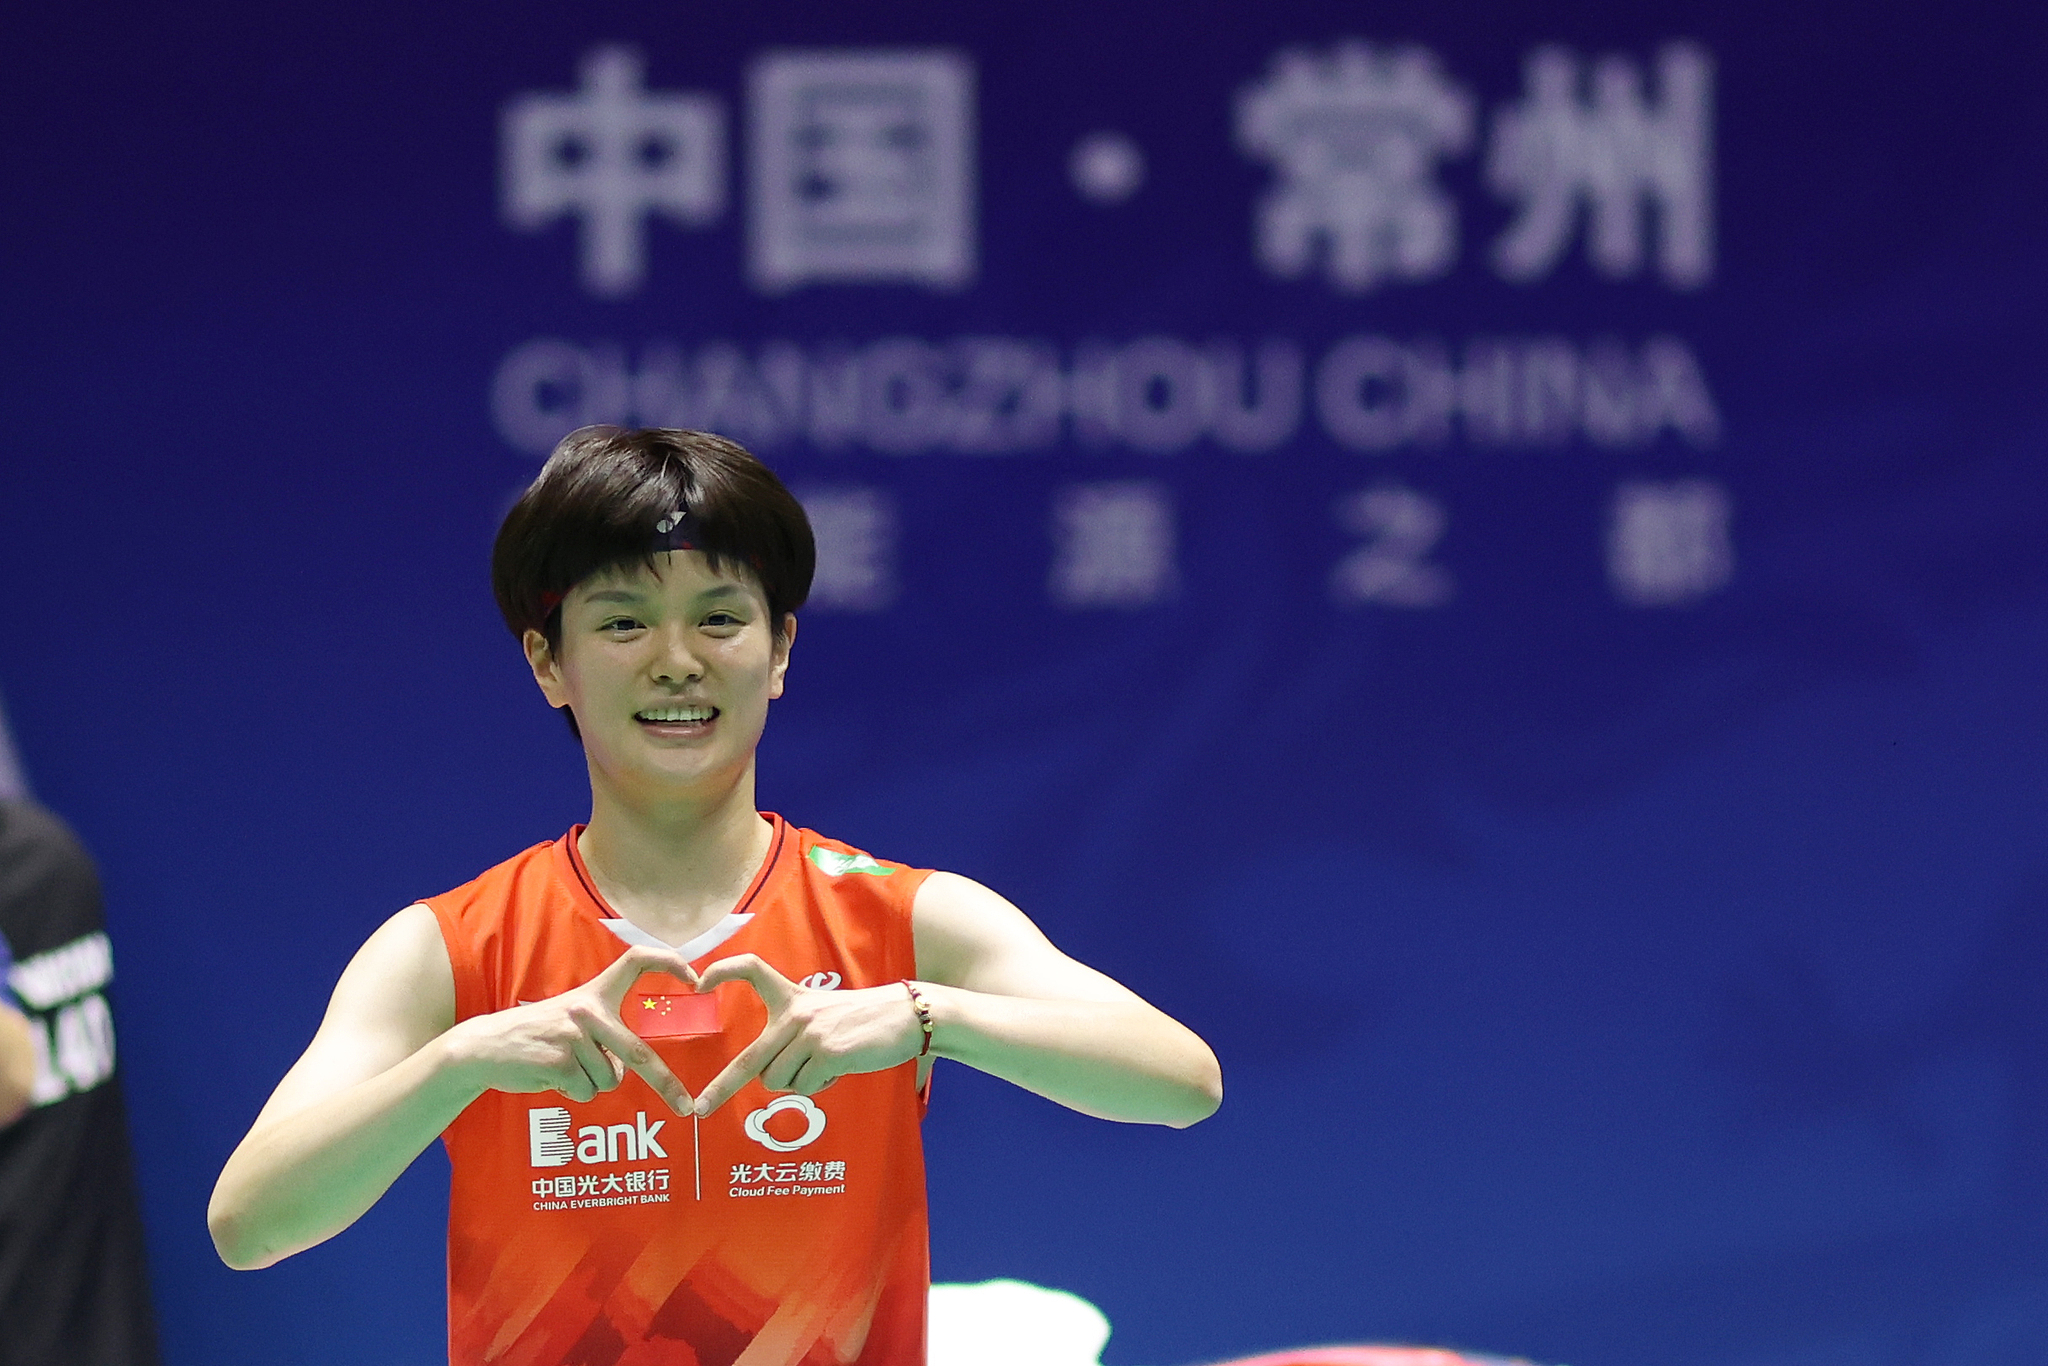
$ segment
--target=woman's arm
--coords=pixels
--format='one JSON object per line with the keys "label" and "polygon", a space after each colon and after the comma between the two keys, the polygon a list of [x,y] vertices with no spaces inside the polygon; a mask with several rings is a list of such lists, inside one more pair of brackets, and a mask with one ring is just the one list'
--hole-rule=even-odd
{"label": "woman's arm", "polygon": [[[1108,977],[1060,953],[1019,909],[987,888],[954,874],[934,873],[920,888],[912,910],[919,988],[930,1003],[933,1019],[932,1052],[989,1072],[1081,1112],[1110,1119],[1185,1127],[1212,1114],[1222,1101],[1221,1068],[1201,1038]],[[769,1090],[815,1094],[841,1075],[885,1070],[920,1056],[924,1033],[909,993],[899,984],[830,992],[798,986],[752,953],[721,959],[703,971],[703,989],[743,980],[762,998],[770,1014],[762,1033],[699,1094],[697,1114],[710,1114],[756,1076]]]}
{"label": "woman's arm", "polygon": [[927,981],[934,1022],[933,1051],[1015,1083],[1073,1109],[1103,1118],[1184,1127],[1212,1115],[1223,1099],[1220,1068],[1212,1051],[1196,1034],[1107,976],[1061,953],[1020,909],[986,887],[957,875],[935,872],[918,892],[913,916],[919,972]]}
{"label": "woman's arm", "polygon": [[691,1100],[655,1052],[620,1023],[617,1011],[624,994],[645,971],[665,971],[693,981],[690,966],[672,951],[632,948],[591,982],[561,996],[454,1024],[454,976],[438,923],[430,909],[416,904],[376,930],[344,971],[315,1039],[278,1087],[222,1171],[209,1206],[208,1223],[221,1258],[236,1269],[262,1268],[335,1235],[358,1219],[469,1103],[489,1088],[524,1093],[553,1090],[578,1103],[616,1087],[628,1069],[638,1072],[680,1114]]}

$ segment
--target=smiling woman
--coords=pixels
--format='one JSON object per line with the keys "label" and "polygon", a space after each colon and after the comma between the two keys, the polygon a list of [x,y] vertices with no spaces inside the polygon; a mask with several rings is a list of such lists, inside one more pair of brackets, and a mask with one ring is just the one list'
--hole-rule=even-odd
{"label": "smiling woman", "polygon": [[568,438],[506,520],[493,555],[498,602],[547,703],[566,712],[584,747],[592,793],[590,821],[388,919],[345,970],[322,1026],[222,1172],[208,1216],[221,1256],[235,1267],[265,1267],[351,1225],[437,1134],[450,1153],[450,1360],[577,1360],[643,1343],[633,1360],[669,1360],[680,1342],[701,1358],[790,1366],[819,1358],[892,1366],[924,1360],[929,1269],[921,1122],[932,1063],[949,1056],[1093,1116],[1184,1127],[1221,1103],[1220,1070],[1203,1041],[1117,983],[1058,952],[1015,905],[967,878],[882,860],[757,809],[756,754],[771,704],[782,695],[815,553],[803,510],[766,468],[734,443],[698,432],[588,429]]}

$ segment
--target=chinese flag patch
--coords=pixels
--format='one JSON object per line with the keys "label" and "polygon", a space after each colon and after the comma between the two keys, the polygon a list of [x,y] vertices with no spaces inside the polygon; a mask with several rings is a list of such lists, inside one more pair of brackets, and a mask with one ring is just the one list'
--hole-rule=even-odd
{"label": "chinese flag patch", "polygon": [[626,1027],[641,1037],[649,1039],[709,1035],[719,1031],[719,1015],[716,996],[712,994],[688,993],[674,994],[634,991],[622,1001],[620,1016]]}

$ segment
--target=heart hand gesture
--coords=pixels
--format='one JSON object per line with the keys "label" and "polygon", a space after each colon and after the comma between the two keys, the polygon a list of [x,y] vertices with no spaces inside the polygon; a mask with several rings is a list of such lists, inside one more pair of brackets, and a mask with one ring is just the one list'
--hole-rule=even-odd
{"label": "heart hand gesture", "polygon": [[758,995],[769,1011],[763,1031],[697,1096],[695,1114],[710,1115],[750,1081],[758,1078],[768,1090],[814,1095],[841,1076],[886,1070],[917,1057],[924,1046],[923,1030],[907,992],[898,984],[854,990],[820,990],[795,984],[754,954],[742,954],[713,963],[701,976],[699,990],[742,981]]}

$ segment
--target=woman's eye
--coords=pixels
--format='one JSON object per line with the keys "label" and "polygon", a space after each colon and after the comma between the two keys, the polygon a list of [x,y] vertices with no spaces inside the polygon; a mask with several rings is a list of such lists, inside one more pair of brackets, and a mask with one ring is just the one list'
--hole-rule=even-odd
{"label": "woman's eye", "polygon": [[737,626],[741,624],[740,619],[732,613],[719,612],[712,614],[706,618],[705,625],[710,628],[724,628]]}
{"label": "woman's eye", "polygon": [[617,632],[629,631],[640,628],[641,623],[635,619],[627,618],[616,618],[606,621],[601,629]]}

